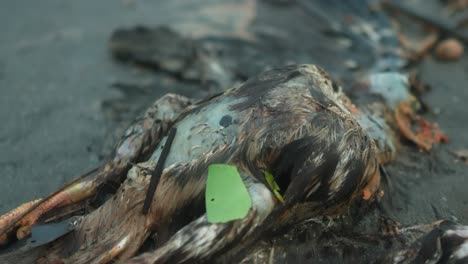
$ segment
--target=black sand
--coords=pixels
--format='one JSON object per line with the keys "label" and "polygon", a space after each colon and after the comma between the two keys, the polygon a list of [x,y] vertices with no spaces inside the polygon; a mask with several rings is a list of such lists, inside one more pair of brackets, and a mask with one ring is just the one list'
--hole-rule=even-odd
{"label": "black sand", "polygon": [[[132,26],[136,24],[155,25],[183,18],[189,5],[178,9],[178,1],[160,5],[155,2],[111,1],[94,1],[64,2],[56,0],[45,0],[35,4],[24,0],[0,4],[0,21],[3,29],[0,35],[0,129],[0,215],[24,202],[47,195],[74,177],[98,164],[114,140],[120,126],[116,126],[115,118],[102,109],[102,103],[114,98],[122,98],[118,91],[110,88],[112,82],[120,80],[132,80],[136,83],[162,81],[167,83],[150,92],[155,97],[170,92],[200,95],[203,91],[184,90],[185,87],[170,86],[172,79],[157,75],[150,75],[144,72],[117,64],[111,59],[106,45],[111,32],[119,26]],[[434,113],[426,115],[428,119],[437,122],[450,139],[450,143],[436,147],[431,155],[419,153],[414,149],[403,155],[388,171],[400,181],[410,180],[411,192],[406,198],[396,198],[397,209],[393,213],[403,226],[442,219],[449,219],[468,224],[467,165],[457,161],[448,151],[468,148],[468,111],[466,105],[468,101],[468,55],[465,54],[458,62],[443,63],[429,56],[420,64],[421,78],[433,88],[423,97]],[[136,109],[143,109],[151,100],[147,98],[122,119],[128,120]],[[182,10],[175,15],[166,10]],[[138,104],[138,97],[131,102]],[[183,32],[184,26],[178,26]]]}

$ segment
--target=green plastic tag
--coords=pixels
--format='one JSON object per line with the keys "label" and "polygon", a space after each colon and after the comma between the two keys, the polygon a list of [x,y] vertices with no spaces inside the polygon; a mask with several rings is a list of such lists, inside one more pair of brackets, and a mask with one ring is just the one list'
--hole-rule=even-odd
{"label": "green plastic tag", "polygon": [[271,189],[273,193],[276,197],[281,203],[285,203],[283,198],[281,194],[279,193],[280,189],[280,188],[277,184],[273,176],[270,172],[266,171],[264,172],[265,178]]}
{"label": "green plastic tag", "polygon": [[243,181],[235,166],[231,166],[223,164],[213,164],[208,166],[208,174],[205,197],[206,209],[208,221],[212,223],[222,223],[245,218],[252,205],[251,198]]}

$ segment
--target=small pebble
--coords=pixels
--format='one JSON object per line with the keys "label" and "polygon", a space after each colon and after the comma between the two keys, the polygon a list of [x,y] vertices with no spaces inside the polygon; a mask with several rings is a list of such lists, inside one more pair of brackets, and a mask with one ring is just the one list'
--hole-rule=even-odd
{"label": "small pebble", "polygon": [[436,55],[439,59],[447,61],[453,61],[458,59],[463,55],[464,49],[463,45],[457,40],[455,39],[448,39],[441,41],[437,46],[435,52]]}

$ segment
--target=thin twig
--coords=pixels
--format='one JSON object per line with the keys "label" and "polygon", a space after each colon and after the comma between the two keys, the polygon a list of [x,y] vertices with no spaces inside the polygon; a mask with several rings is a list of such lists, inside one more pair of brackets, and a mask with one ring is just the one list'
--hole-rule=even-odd
{"label": "thin twig", "polygon": [[155,192],[157,186],[159,182],[160,177],[164,168],[164,164],[168,155],[173,141],[176,133],[176,129],[174,126],[170,131],[165,144],[158,160],[156,167],[151,176],[150,184],[148,189],[144,203],[143,210],[143,214],[147,214],[151,205]]}

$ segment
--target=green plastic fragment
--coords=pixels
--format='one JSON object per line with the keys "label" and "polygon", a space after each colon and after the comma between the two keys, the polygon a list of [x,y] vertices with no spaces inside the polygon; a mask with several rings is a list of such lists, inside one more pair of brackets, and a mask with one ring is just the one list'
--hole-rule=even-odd
{"label": "green plastic fragment", "polygon": [[271,189],[273,193],[276,197],[281,203],[285,203],[283,198],[281,194],[279,193],[280,189],[280,188],[277,184],[273,176],[269,171],[266,171],[264,172],[265,178]]}
{"label": "green plastic fragment", "polygon": [[205,198],[207,216],[209,223],[222,223],[245,218],[252,205],[252,200],[242,179],[235,166],[233,166],[222,164],[213,164],[208,166],[208,175],[206,187]]}

